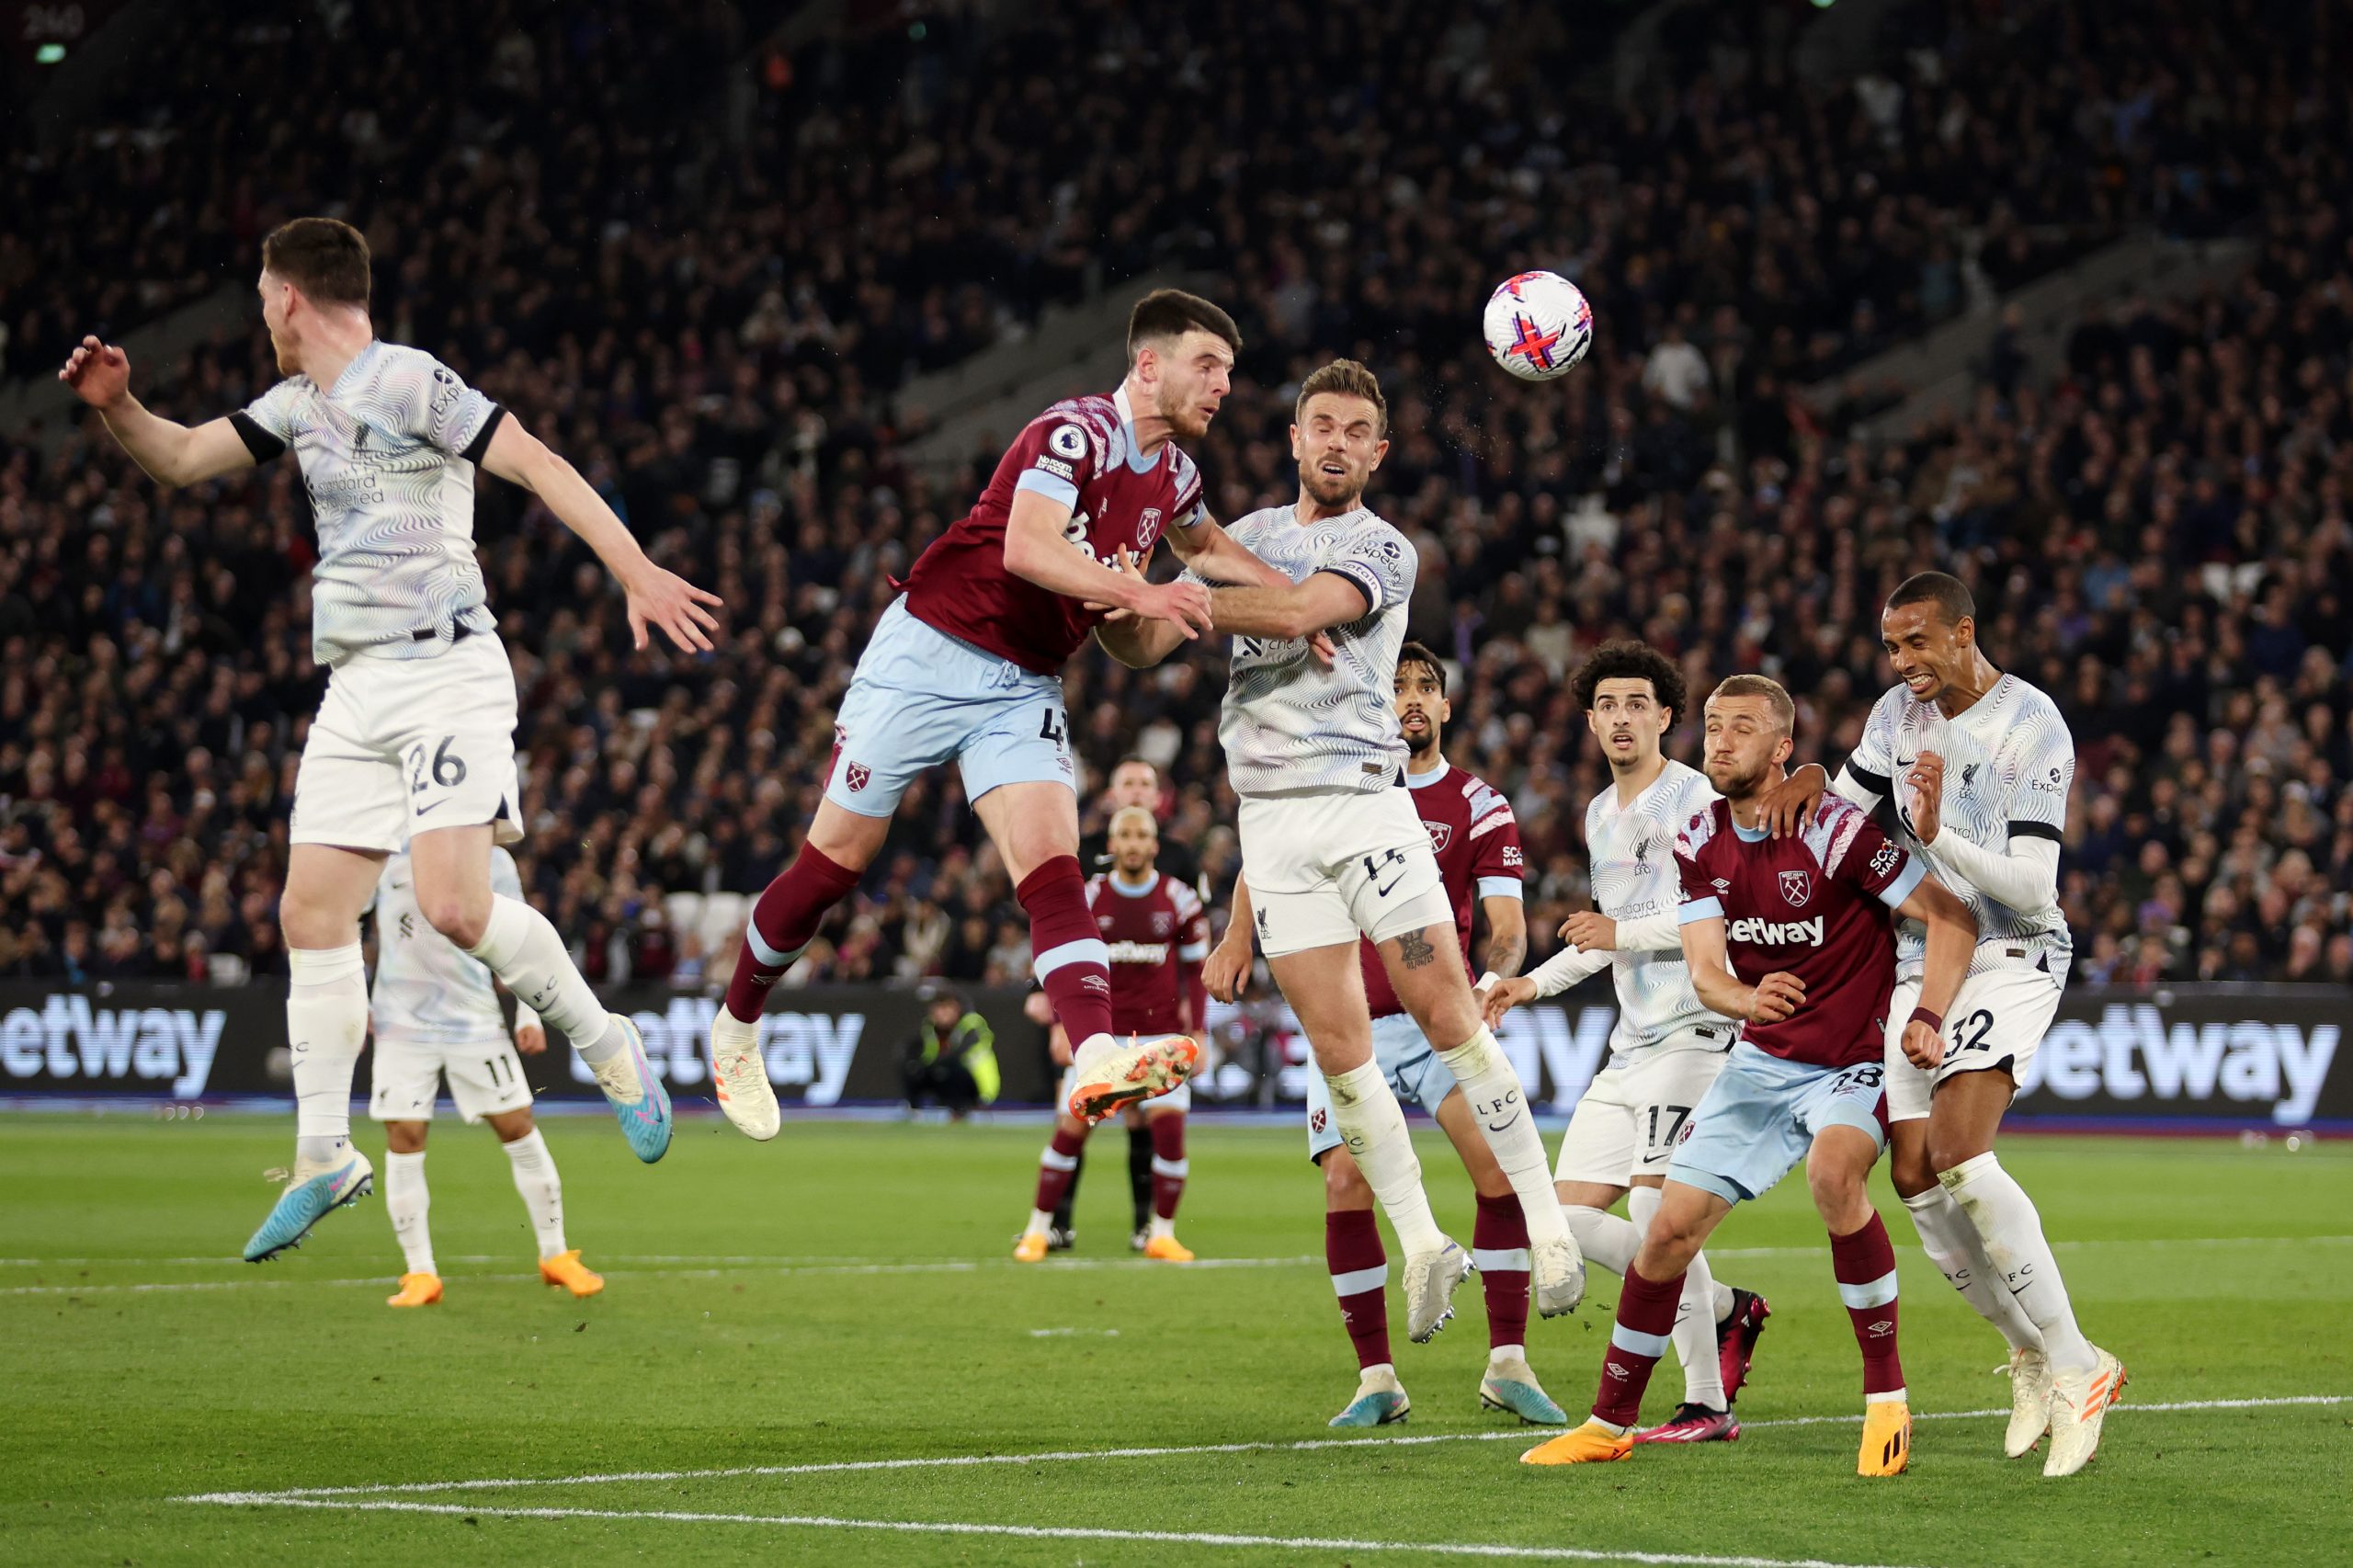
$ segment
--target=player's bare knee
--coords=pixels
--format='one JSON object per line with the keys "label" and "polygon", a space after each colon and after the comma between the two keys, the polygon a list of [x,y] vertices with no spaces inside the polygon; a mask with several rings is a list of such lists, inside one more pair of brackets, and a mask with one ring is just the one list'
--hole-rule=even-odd
{"label": "player's bare knee", "polygon": [[1367,1210],[1372,1207],[1374,1197],[1359,1168],[1345,1148],[1336,1148],[1328,1152],[1322,1161],[1327,1212]]}
{"label": "player's bare knee", "polygon": [[1938,1173],[1952,1170],[1978,1156],[1991,1151],[1991,1142],[1967,1130],[1939,1130],[1932,1127],[1926,1140],[1917,1163],[1920,1186],[1907,1189],[1899,1180],[1898,1190],[1907,1196],[1937,1185]]}
{"label": "player's bare knee", "polygon": [[1927,1138],[1896,1143],[1890,1151],[1890,1182],[1901,1198],[1912,1198],[1937,1186],[1938,1166],[1934,1163],[1933,1144]]}
{"label": "player's bare knee", "polygon": [[426,1147],[429,1124],[420,1121],[389,1121],[384,1124],[388,1152],[405,1154],[422,1152]]}
{"label": "player's bare knee", "polygon": [[481,944],[486,930],[493,900],[486,882],[478,889],[466,887],[419,887],[419,907],[429,926],[462,950],[469,950]]}
{"label": "player's bare knee", "polygon": [[513,1143],[530,1135],[535,1127],[531,1111],[527,1108],[509,1112],[491,1114],[484,1119],[502,1143]]}

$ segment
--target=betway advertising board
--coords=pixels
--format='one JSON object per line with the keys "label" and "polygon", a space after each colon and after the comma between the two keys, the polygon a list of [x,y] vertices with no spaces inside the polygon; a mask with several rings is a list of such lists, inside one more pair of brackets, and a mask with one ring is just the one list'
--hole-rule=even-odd
{"label": "betway advertising board", "polygon": [[[2353,1125],[2353,1057],[2341,1051],[2353,994],[2335,987],[2182,987],[2148,993],[2074,989],[2023,1081],[2019,1114],[2290,1127]],[[173,1098],[289,1094],[283,1047],[283,983],[227,989],[131,983],[69,987],[0,982],[0,1095]],[[900,1059],[919,1030],[922,1004],[906,989],[844,986],[779,993],[762,1022],[762,1049],[780,1098],[814,1108],[897,1099]],[[1604,1062],[1616,1010],[1605,1001],[1574,999],[1518,1009],[1506,1022],[1501,1041],[1539,1105],[1564,1112]],[[1292,1104],[1304,1093],[1305,1043],[1279,1002],[1212,1008],[1222,1061],[1198,1103]],[[680,1095],[709,1094],[704,1042],[712,1000],[641,990],[610,998],[640,1025],[654,1065]],[[972,999],[995,1027],[1006,1104],[1046,1104],[1052,1085],[1038,1028],[1022,1017],[1019,991],[986,990]],[[541,1096],[595,1098],[594,1082],[560,1041],[526,1069]]]}

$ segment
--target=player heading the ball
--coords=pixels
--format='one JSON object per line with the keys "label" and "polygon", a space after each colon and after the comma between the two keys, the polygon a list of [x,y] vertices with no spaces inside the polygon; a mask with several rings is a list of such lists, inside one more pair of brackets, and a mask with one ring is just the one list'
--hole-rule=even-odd
{"label": "player heading the ball", "polygon": [[1280,582],[1203,511],[1199,474],[1176,442],[1203,437],[1226,395],[1241,335],[1224,310],[1190,293],[1162,289],[1140,300],[1128,324],[1128,375],[1115,392],[1064,399],[1029,422],[970,511],[930,545],[874,630],[840,708],[824,796],[798,855],[760,895],[710,1040],[720,1104],[737,1127],[757,1140],[776,1136],[779,1114],[757,1045],[756,1021],[771,988],[882,847],[900,797],[917,773],[952,760],[1030,918],[1034,972],[1074,1041],[1076,1086],[1066,1108],[1085,1121],[1176,1088],[1198,1065],[1199,1045],[1183,1035],[1119,1046],[1112,1034],[1108,949],[1097,933],[1078,858],[1078,812],[1060,670],[1111,607],[1166,629],[1174,644],[1211,629],[1210,593],[1196,582],[1154,585],[1108,565],[1167,540],[1176,555],[1225,581]]}

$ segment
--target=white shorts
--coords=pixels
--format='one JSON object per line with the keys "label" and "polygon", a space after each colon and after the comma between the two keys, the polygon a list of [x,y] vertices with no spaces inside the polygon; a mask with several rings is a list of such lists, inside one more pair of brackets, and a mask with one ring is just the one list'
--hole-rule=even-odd
{"label": "white shorts", "polygon": [[[1626,1187],[1636,1176],[1664,1176],[1677,1142],[1694,1110],[1722,1069],[1726,1055],[1722,1048],[1694,1045],[1668,1047],[1631,1064],[1611,1063],[1593,1078],[1576,1105],[1559,1152],[1554,1180]],[[1728,1045],[1734,1026],[1725,1023],[1723,1040]]]}
{"label": "white shorts", "polygon": [[534,1102],[512,1040],[502,1035],[451,1046],[379,1037],[374,1048],[369,1115],[377,1121],[430,1121],[433,1118],[440,1078],[446,1076],[451,1097],[464,1121],[474,1124],[488,1116],[527,1108]]}
{"label": "white shorts", "polygon": [[1976,971],[1965,979],[1943,1022],[1945,1054],[1943,1063],[1932,1073],[1915,1066],[1900,1048],[1904,1027],[1919,1003],[1919,980],[1898,980],[1891,999],[1885,1046],[1888,1118],[1892,1122],[1928,1118],[1934,1087],[1953,1074],[1995,1068],[2006,1070],[2015,1083],[2023,1078],[2054,1017],[2063,987],[2058,978],[2031,967]]}
{"label": "white shorts", "polygon": [[[1165,1095],[1137,1102],[1133,1108],[1148,1116],[1171,1112],[1186,1112],[1191,1110],[1192,1085],[1188,1080]],[[1060,1082],[1056,1104],[1058,1111],[1066,1109],[1070,1097],[1077,1087],[1075,1066],[1065,1067]]]}
{"label": "white shorts", "polygon": [[1366,792],[1241,799],[1237,823],[1243,860],[1260,949],[1270,958],[1323,947],[1355,944],[1360,936],[1379,941],[1438,924],[1452,927],[1454,915],[1426,827],[1404,788]]}
{"label": "white shorts", "polygon": [[393,659],[358,653],[333,670],[327,693],[309,732],[298,773],[290,829],[290,841],[392,853],[406,847],[413,834],[450,826],[494,824],[494,842],[510,845],[522,837],[514,735],[517,716],[517,688],[506,652],[495,635],[471,635],[433,659]]}

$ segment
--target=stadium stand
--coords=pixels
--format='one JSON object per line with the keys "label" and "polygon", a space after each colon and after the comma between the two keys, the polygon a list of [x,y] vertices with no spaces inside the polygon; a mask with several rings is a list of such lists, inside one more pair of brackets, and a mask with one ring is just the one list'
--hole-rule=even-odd
{"label": "stadium stand", "polygon": [[[1,194],[18,210],[90,211],[74,253],[120,266],[62,277],[40,233],[0,237],[0,312],[10,374],[47,368],[69,332],[137,319],[246,274],[259,230],[322,188],[349,189],[379,245],[381,329],[438,350],[567,450],[656,551],[728,598],[731,637],[710,659],[629,654],[618,601],[551,519],[485,481],[477,533],[525,696],[527,877],[594,979],[702,983],[813,805],[848,667],[898,574],[968,499],[993,451],[945,474],[911,469],[889,392],[1012,330],[1047,301],[1170,261],[1220,271],[1250,340],[1238,389],[1199,456],[1222,516],[1288,497],[1287,388],[1334,352],[1366,357],[1392,385],[1396,440],[1377,494],[1423,551],[1414,631],[1459,662],[1458,756],[1515,798],[1545,910],[1582,896],[1581,804],[1602,779],[1560,677],[1597,640],[1636,633],[1676,651],[1697,682],[1764,667],[1802,694],[1801,755],[1841,757],[1884,679],[1874,611],[1898,577],[1936,562],[1973,583],[1995,657],[2057,695],[2084,748],[2064,879],[2086,978],[2353,979],[2353,247],[2340,59],[2318,6],[2100,4],[1906,7],[1912,58],[1772,112],[1756,87],[1785,65],[1737,27],[1713,39],[1670,100],[1576,114],[1539,96],[1577,50],[1540,5],[1499,6],[1428,40],[1402,4],[1317,22],[1268,7],[924,8],[931,31],[859,30],[753,75],[740,153],[674,157],[695,121],[679,106],[615,89],[611,62],[747,47],[700,10],[669,40],[620,7],[496,7],[513,24],[489,58],[444,59],[404,24],[406,97],[288,122],[277,110],[297,42],[259,19],[194,23],[185,44],[252,114],[151,104],[50,160],[13,146]],[[0,437],[0,974],[223,977],[283,970],[274,919],[294,759],[322,679],[307,659],[307,506],[290,463],[196,491],[159,494],[104,439]],[[1866,449],[1790,390],[1966,304],[1971,267],[2002,289],[2142,224],[2191,235],[2255,229],[2261,251],[2246,276],[2183,304],[2123,301],[2077,328],[2063,374],[2046,381],[1991,362],[1970,415],[1906,445]],[[916,786],[854,913],[802,960],[806,978],[1019,977],[1027,931],[948,774]],[[1170,824],[1229,881],[1232,810],[1213,740],[1218,676],[1197,656],[1148,676],[1083,658],[1070,685],[1075,741],[1097,775],[1131,749],[1165,764]],[[1605,329],[1588,365],[1547,389],[1504,384],[1467,326],[1496,276],[1539,259],[1579,272]],[[274,379],[257,331],[138,373],[152,403],[190,416],[237,407]],[[268,123],[289,141],[263,187],[235,128]],[[482,107],[443,127],[424,110],[451,80]],[[335,47],[381,47],[362,10]]]}

